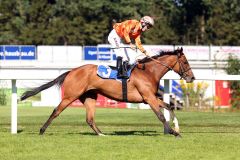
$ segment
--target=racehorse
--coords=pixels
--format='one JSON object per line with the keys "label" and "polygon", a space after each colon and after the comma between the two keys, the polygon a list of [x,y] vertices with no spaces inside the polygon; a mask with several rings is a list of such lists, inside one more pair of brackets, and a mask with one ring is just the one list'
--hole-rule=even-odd
{"label": "racehorse", "polygon": [[[94,118],[95,114],[95,109],[97,94],[100,94],[112,99],[119,101],[123,101],[122,88],[122,82],[112,79],[103,79],[97,75],[97,65],[87,64],[71,70],[64,73],[55,79],[45,84],[30,91],[26,91],[21,97],[21,101],[38,93],[56,84],[64,87],[64,94],[60,103],[53,111],[49,118],[42,127],[39,134],[42,135],[54,119],[67,107],[74,101],[78,99],[83,103],[86,108],[86,122],[94,131],[98,135],[104,135],[96,125]],[[179,74],[187,83],[193,82],[195,78],[191,68],[181,48],[173,51],[160,52],[159,54],[139,60],[137,65],[133,69],[130,77],[127,83],[127,98],[129,103],[145,103],[149,104],[151,108],[158,118],[163,124],[168,133],[180,138],[180,134],[170,127],[161,111],[161,108],[165,108],[169,110],[169,105],[161,100],[156,96],[160,80],[168,71],[172,70]]]}

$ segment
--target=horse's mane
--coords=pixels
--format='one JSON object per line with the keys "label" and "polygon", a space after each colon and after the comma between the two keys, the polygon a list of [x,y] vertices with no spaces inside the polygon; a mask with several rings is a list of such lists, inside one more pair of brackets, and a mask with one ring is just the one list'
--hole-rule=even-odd
{"label": "horse's mane", "polygon": [[167,55],[176,55],[178,52],[178,50],[173,50],[175,51],[161,51],[157,54],[151,57],[146,57],[138,61],[140,63],[145,63],[151,61],[153,60],[151,59],[157,59],[155,58],[161,57]]}

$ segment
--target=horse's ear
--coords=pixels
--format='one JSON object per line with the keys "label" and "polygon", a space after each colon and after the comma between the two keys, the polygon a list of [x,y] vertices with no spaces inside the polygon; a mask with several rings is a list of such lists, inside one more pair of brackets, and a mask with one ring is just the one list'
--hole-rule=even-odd
{"label": "horse's ear", "polygon": [[180,49],[179,47],[175,50],[175,54],[176,52],[178,54],[183,52],[183,48],[181,47]]}
{"label": "horse's ear", "polygon": [[179,50],[179,46],[178,48],[174,50],[174,53],[177,54]]}

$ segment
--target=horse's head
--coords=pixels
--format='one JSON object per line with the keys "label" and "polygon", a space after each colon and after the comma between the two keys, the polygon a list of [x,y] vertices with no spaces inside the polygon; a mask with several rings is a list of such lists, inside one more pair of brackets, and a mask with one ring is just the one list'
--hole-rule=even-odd
{"label": "horse's head", "polygon": [[[186,80],[187,83],[190,83],[194,81],[195,79],[194,75],[190,66],[183,52],[183,49],[181,48],[173,51],[161,52],[160,53],[160,54],[150,57],[148,56],[138,61],[139,64],[151,62],[155,62],[156,63],[161,64],[161,66],[165,67],[169,70],[173,70],[177,73],[179,74],[182,79]],[[168,61],[168,63],[164,63],[167,61]],[[152,65],[153,67],[156,65]],[[160,75],[160,77],[162,76],[164,75]],[[140,68],[142,68],[141,66]],[[163,74],[165,74],[164,72]]]}
{"label": "horse's head", "polygon": [[177,55],[177,59],[174,66],[173,65],[173,70],[180,75],[180,77],[184,79],[188,83],[190,83],[194,81],[195,79],[195,77],[189,64],[188,61],[185,56],[183,52],[183,50],[181,47],[179,50],[179,48],[173,52],[177,53],[175,54]]}

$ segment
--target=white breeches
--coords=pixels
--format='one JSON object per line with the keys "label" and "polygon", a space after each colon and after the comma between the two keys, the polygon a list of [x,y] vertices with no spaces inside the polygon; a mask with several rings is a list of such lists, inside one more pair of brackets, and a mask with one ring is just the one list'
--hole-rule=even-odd
{"label": "white breeches", "polygon": [[137,58],[141,56],[142,58],[141,54],[142,56],[141,52],[134,51],[133,49],[129,48],[124,48],[122,47],[126,47],[121,39],[117,34],[114,28],[109,34],[108,39],[109,43],[110,43],[112,48],[117,48],[112,50],[114,51],[112,52],[115,52],[116,56],[121,56],[123,59],[123,61],[129,61],[129,64],[134,64]]}

